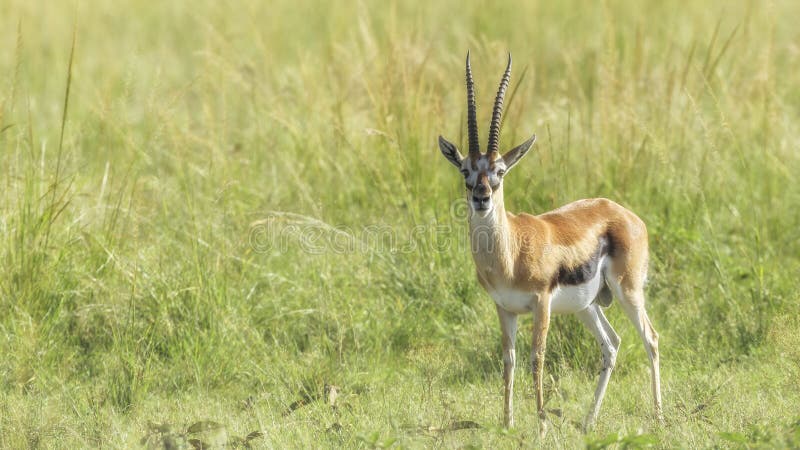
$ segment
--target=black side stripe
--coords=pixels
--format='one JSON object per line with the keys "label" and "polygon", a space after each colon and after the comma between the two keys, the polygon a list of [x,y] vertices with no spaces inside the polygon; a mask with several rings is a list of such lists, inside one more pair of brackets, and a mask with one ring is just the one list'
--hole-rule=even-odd
{"label": "black side stripe", "polygon": [[610,241],[607,236],[601,236],[598,242],[597,248],[587,261],[575,267],[571,267],[561,266],[555,278],[555,284],[564,285],[579,285],[587,282],[595,277],[599,268],[599,263],[602,256],[610,254],[612,249]]}

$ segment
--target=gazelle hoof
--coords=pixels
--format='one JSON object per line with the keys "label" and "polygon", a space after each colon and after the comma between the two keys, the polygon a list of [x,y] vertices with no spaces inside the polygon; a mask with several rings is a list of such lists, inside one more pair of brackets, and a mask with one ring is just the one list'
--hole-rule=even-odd
{"label": "gazelle hoof", "polygon": [[596,423],[596,418],[591,416],[588,416],[584,421],[582,428],[582,432],[585,434],[590,432],[594,427]]}
{"label": "gazelle hoof", "polygon": [[540,440],[542,440],[546,437],[548,429],[547,421],[544,419],[540,419],[539,424],[539,436]]}

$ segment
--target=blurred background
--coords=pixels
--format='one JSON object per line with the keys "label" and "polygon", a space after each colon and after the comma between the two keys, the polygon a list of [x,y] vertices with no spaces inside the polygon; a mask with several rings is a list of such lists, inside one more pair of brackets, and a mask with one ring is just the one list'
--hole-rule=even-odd
{"label": "blurred background", "polygon": [[[0,446],[10,448],[189,446],[191,438],[228,446],[303,447],[445,447],[657,445],[679,447],[800,445],[798,302],[800,171],[800,39],[798,2],[546,1],[479,2],[127,1],[59,2],[4,0],[0,10]],[[439,133],[465,148],[464,56],[471,50],[482,145],[507,52],[515,59],[500,146],[506,150],[536,132],[535,149],[506,180],[506,209],[538,214],[580,198],[606,196],[635,211],[648,224],[652,254],[648,298],[651,319],[660,335],[666,425],[659,428],[650,416],[649,370],[639,339],[616,305],[607,314],[624,341],[596,431],[583,437],[577,425],[590,406],[601,354],[590,334],[572,317],[557,317],[550,330],[545,387],[554,426],[546,441],[539,443],[528,366],[530,317],[522,321],[518,343],[517,428],[502,431],[502,386],[499,330],[493,303],[477,284],[465,241],[462,180],[435,147]],[[216,431],[213,437],[199,437],[198,422]]]}

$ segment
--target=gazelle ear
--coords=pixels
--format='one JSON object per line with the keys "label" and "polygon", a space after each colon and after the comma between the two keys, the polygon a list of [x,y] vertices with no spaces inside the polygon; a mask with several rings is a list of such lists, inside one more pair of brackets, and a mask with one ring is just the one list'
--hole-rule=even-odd
{"label": "gazelle ear", "polygon": [[536,135],[534,134],[526,141],[514,148],[505,153],[502,158],[506,165],[506,170],[510,170],[532,147],[536,139]]}
{"label": "gazelle ear", "polygon": [[456,146],[441,136],[439,136],[438,141],[440,149],[442,153],[447,159],[449,161],[458,168],[460,169],[463,158]]}

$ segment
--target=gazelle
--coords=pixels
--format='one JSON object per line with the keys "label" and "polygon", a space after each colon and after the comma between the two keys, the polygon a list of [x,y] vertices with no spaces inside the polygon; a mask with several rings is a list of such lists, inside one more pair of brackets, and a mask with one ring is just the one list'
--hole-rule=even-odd
{"label": "gazelle", "polygon": [[501,156],[498,151],[504,96],[510,80],[512,60],[510,56],[495,99],[486,152],[480,153],[474,88],[469,56],[467,52],[466,74],[469,154],[464,158],[455,145],[440,136],[439,146],[444,156],[461,171],[465,180],[472,254],[479,282],[495,302],[501,328],[504,369],[504,421],[506,426],[513,426],[513,393],[517,320],[518,314],[533,313],[532,368],[541,434],[546,430],[542,380],[546,342],[551,314],[575,314],[600,343],[603,360],[593,404],[584,422],[586,430],[595,423],[616,359],[621,340],[604,315],[601,306],[609,306],[614,295],[638,331],[651,362],[652,388],[656,417],[661,418],[658,336],[645,311],[644,287],[648,263],[648,243],[646,225],[634,213],[607,199],[588,199],[576,201],[541,215],[513,214],[505,210],[503,195],[504,177],[531,148],[536,139],[536,135]]}

